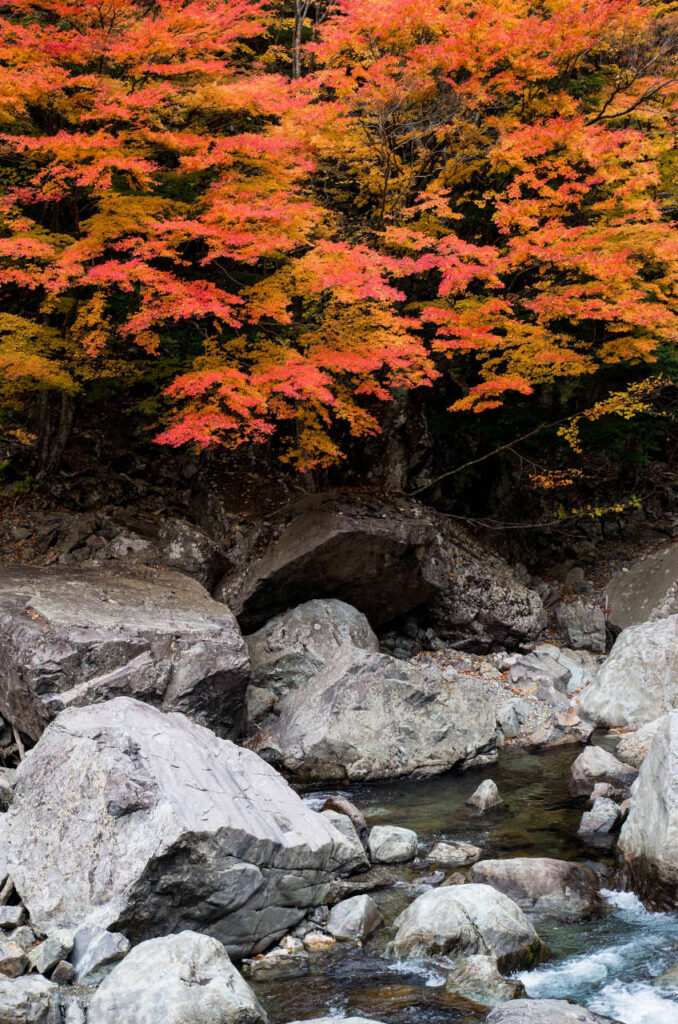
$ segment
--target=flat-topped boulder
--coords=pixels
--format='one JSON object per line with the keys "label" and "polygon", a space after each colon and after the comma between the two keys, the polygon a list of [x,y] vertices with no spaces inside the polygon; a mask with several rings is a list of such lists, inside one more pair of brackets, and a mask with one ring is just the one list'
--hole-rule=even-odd
{"label": "flat-topped boulder", "polygon": [[634,889],[664,905],[678,907],[678,772],[678,710],[662,718],[632,789],[629,813],[621,831],[619,848],[629,868],[633,879]]}
{"label": "flat-topped boulder", "polygon": [[600,882],[596,872],[588,865],[548,858],[527,858],[520,858],[485,860],[477,863],[472,867],[471,877],[473,882],[490,885],[507,895],[520,906],[542,914],[570,919],[575,919],[600,910],[602,905],[599,894]]}
{"label": "flat-topped boulder", "polygon": [[133,696],[165,710],[181,711],[223,735],[238,735],[243,723],[245,691],[249,675],[249,655],[236,620],[227,607],[211,598],[200,584],[179,573],[149,569],[11,567],[0,569],[0,714],[29,738],[36,741],[49,721],[66,708],[96,703],[121,695]]}
{"label": "flat-topped boulder", "polygon": [[411,775],[435,775],[454,767],[462,767],[482,752],[494,752],[496,729],[495,699],[483,681],[438,668],[436,664],[414,665],[386,656],[346,647],[324,670],[279,701],[279,719],[251,744],[275,764],[302,780],[379,779]]}
{"label": "flat-topped boulder", "polygon": [[617,639],[609,656],[600,669],[591,685],[583,693],[578,710],[581,715],[601,726],[610,727],[636,726],[650,722],[678,706],[678,615],[672,615],[667,618],[632,626],[624,630]]}
{"label": "flat-topped boulder", "polygon": [[335,876],[354,867],[356,853],[324,817],[308,808],[276,771],[253,753],[222,739],[179,714],[165,714],[146,704],[124,697],[106,703],[64,711],[48,728],[18,769],[16,793],[9,817],[9,871],[34,927],[47,934],[57,929],[91,925],[122,932],[132,942],[187,929],[218,937],[232,954],[245,955],[265,949],[302,919],[308,908],[326,903]]}
{"label": "flat-topped boulder", "polygon": [[327,493],[306,496],[256,532],[240,554],[239,565],[225,577],[215,593],[234,609],[245,631],[256,630],[274,616],[311,598],[339,598],[363,612],[375,629],[417,608],[426,606],[438,631],[451,639],[473,636],[480,647],[499,642],[511,644],[535,638],[547,623],[540,597],[517,580],[509,566],[453,521],[404,496],[393,500],[380,496]]}

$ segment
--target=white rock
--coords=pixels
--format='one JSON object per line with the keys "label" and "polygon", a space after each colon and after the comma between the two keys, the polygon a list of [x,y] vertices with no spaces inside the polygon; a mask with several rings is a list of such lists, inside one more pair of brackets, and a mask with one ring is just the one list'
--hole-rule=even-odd
{"label": "white rock", "polygon": [[371,859],[376,863],[400,863],[409,861],[414,859],[417,853],[418,841],[417,834],[410,829],[394,826],[374,826],[369,833],[368,846]]}

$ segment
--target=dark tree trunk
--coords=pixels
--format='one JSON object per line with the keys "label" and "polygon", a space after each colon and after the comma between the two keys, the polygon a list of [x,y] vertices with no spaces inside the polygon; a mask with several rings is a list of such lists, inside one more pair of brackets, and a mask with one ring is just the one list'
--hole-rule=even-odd
{"label": "dark tree trunk", "polygon": [[58,470],[71,434],[75,412],[75,404],[72,396],[64,392],[59,396],[45,391],[39,396],[37,414],[37,428],[39,467],[38,476],[42,478]]}

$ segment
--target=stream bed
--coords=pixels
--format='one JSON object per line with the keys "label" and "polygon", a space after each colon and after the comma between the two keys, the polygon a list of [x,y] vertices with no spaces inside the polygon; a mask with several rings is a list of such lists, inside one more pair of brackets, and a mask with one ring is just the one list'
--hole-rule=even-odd
{"label": "stream bed", "polygon": [[[401,825],[416,830],[420,843],[419,859],[413,864],[395,868],[399,880],[393,887],[371,893],[386,922],[363,947],[341,942],[325,954],[311,956],[311,974],[253,984],[273,1024],[318,1016],[364,1016],[392,1024],[478,1024],[488,1012],[448,994],[443,986],[451,960],[395,961],[386,955],[394,918],[430,884],[426,879],[437,869],[424,860],[433,840],[466,840],[483,847],[483,857],[541,856],[594,861],[603,868],[607,914],[572,924],[534,919],[535,927],[552,952],[552,958],[536,970],[519,973],[529,995],[536,998],[568,998],[626,1024],[678,1024],[678,971],[674,988],[658,986],[654,979],[678,963],[678,914],[649,913],[632,893],[619,892],[614,851],[586,845],[575,836],[584,804],[571,800],[566,781],[567,771],[580,750],[572,746],[534,755],[513,747],[503,750],[496,766],[460,774],[447,774],[434,779],[345,786],[339,790],[360,808],[369,824]],[[464,803],[478,785],[486,777],[494,778],[505,801],[505,808],[480,816]],[[307,803],[319,810],[331,789],[306,793]]]}

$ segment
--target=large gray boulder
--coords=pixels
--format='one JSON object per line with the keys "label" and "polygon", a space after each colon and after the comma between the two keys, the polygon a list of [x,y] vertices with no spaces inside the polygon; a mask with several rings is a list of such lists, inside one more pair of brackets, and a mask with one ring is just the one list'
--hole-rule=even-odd
{"label": "large gray boulder", "polygon": [[532,910],[538,913],[568,919],[576,919],[601,910],[602,905],[599,894],[600,882],[596,872],[588,865],[548,858],[511,858],[480,861],[473,866],[471,876],[473,882],[490,885],[502,892],[523,908]]}
{"label": "large gray boulder", "polygon": [[603,1017],[584,1008],[562,1000],[542,999],[520,999],[495,1008],[485,1019],[485,1024],[614,1024],[611,1018]]}
{"label": "large gray boulder", "polygon": [[568,784],[573,796],[590,796],[597,783],[608,783],[614,787],[622,794],[628,790],[637,777],[637,770],[631,765],[621,762],[613,755],[603,748],[596,745],[586,747],[573,763],[568,774]]}
{"label": "large gray boulder", "polygon": [[311,780],[388,778],[414,774],[433,775],[472,761],[480,752],[493,752],[496,734],[494,697],[480,680],[441,669],[435,664],[414,665],[383,655],[347,648],[339,653],[333,663],[279,702],[280,718],[252,745],[266,757],[300,779]]}
{"label": "large gray boulder", "polygon": [[14,567],[0,569],[0,713],[27,736],[36,741],[49,721],[65,708],[91,704],[120,695],[132,695],[165,710],[179,710],[223,735],[237,734],[243,724],[245,691],[249,673],[248,652],[235,618],[226,606],[212,600],[198,583],[180,574],[149,569],[127,570]]}
{"label": "large gray boulder", "polygon": [[673,544],[666,548],[639,559],[629,568],[623,569],[612,577],[606,588],[609,624],[615,629],[624,630],[631,626],[668,617],[678,612],[678,544]]}
{"label": "large gray boulder", "polygon": [[4,1024],[62,1024],[58,986],[41,976],[23,977],[11,979],[0,976],[0,1021]]}
{"label": "large gray boulder", "polygon": [[618,846],[630,870],[635,887],[643,895],[654,896],[670,906],[678,906],[678,769],[678,710],[663,718],[641,767],[637,781],[633,784],[629,814],[622,828]]}
{"label": "large gray boulder", "polygon": [[629,627],[620,634],[608,658],[582,697],[578,711],[583,716],[605,727],[622,727],[647,723],[659,717],[678,705],[678,614],[657,621]]}
{"label": "large gray boulder", "polygon": [[554,614],[559,635],[561,640],[566,646],[575,650],[584,650],[604,655],[606,648],[606,626],[605,613],[602,607],[593,603],[584,601],[580,598],[573,602],[561,602],[556,606]]}
{"label": "large gray boulder", "polygon": [[467,954],[482,954],[494,956],[501,971],[531,966],[539,960],[543,952],[542,944],[534,928],[518,905],[502,893],[490,886],[479,884],[467,884],[433,889],[418,897],[395,921],[397,931],[391,947],[396,958],[421,957],[449,953],[456,956]]}
{"label": "large gray boulder", "polygon": [[355,853],[326,819],[310,810],[274,770],[251,752],[218,737],[179,714],[165,714],[141,702],[122,697],[104,704],[65,711],[52,723],[18,769],[15,800],[9,813],[9,870],[35,928],[48,933],[59,927],[74,928],[87,924],[124,932],[132,942],[189,928],[218,937],[234,955],[261,951],[299,922],[309,907],[325,903],[335,874],[353,866]]}
{"label": "large gray boulder", "polygon": [[[314,597],[336,597],[361,610],[376,628],[416,608],[426,606],[438,631],[451,639],[475,640],[479,646],[534,639],[545,625],[545,616],[540,597],[518,582],[508,565],[454,522],[410,499],[363,495],[318,494],[307,496],[253,535],[248,550],[240,551],[239,566],[224,578],[216,593],[234,609],[244,629],[255,630],[278,613]],[[260,550],[265,534],[269,542]]]}
{"label": "large gray boulder", "polygon": [[87,1024],[265,1024],[267,1017],[250,988],[232,964],[223,945],[213,938],[187,930],[178,934],[149,940],[135,947],[101,984],[89,1004]]}
{"label": "large gray boulder", "polygon": [[247,694],[248,727],[261,726],[266,729],[265,720],[269,714],[275,714],[280,699],[306,682],[319,671],[331,664],[345,646],[353,647],[374,653],[379,652],[379,640],[363,614],[344,602],[334,599],[317,599],[305,603],[274,618],[258,631],[246,638],[251,662],[251,685]]}

